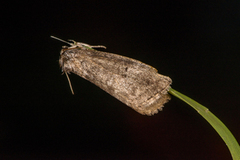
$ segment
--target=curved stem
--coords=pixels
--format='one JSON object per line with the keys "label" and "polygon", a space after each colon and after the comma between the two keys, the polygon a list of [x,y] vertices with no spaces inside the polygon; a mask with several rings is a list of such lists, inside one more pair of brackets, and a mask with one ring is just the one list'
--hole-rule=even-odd
{"label": "curved stem", "polygon": [[213,114],[209,111],[209,109],[198,103],[192,99],[171,88],[169,91],[169,93],[184,101],[185,102],[195,109],[201,116],[207,120],[210,124],[217,132],[226,144],[229,149],[232,156],[233,160],[240,160],[240,147],[238,143],[232,134],[224,124]]}

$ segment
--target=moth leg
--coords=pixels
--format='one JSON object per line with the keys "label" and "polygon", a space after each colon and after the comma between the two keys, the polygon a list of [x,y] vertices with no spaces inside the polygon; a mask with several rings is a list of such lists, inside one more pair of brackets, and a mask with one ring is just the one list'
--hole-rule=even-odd
{"label": "moth leg", "polygon": [[89,46],[92,48],[102,48],[106,49],[106,47],[101,45],[96,45],[98,46]]}
{"label": "moth leg", "polygon": [[74,96],[74,92],[71,84],[70,77],[69,79],[68,73],[64,72],[68,80],[71,91]]}
{"label": "moth leg", "polygon": [[76,45],[78,43],[76,41],[69,39],[68,40],[68,41],[73,42],[73,45]]}
{"label": "moth leg", "polygon": [[91,45],[84,43],[77,42],[77,44],[91,48],[102,48],[106,49],[106,47],[102,45]]}

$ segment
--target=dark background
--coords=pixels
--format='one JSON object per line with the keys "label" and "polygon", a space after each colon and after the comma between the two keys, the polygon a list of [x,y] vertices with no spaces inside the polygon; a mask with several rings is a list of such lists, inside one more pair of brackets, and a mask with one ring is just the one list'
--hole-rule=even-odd
{"label": "dark background", "polygon": [[165,105],[163,111],[151,117],[141,115],[89,82],[75,75],[69,75],[76,95],[72,95],[66,78],[61,72],[58,63],[59,53],[64,43],[51,39],[50,34],[66,40],[71,39],[93,45],[97,44],[107,46],[106,51],[137,59],[153,66],[158,69],[159,73],[171,77],[173,81],[172,88],[194,99],[207,107],[226,124],[238,141],[240,140],[240,95],[240,71],[240,1],[193,1],[189,0],[177,1],[134,1],[130,2],[118,1],[110,1],[106,2],[94,0],[84,1],[53,1],[8,2],[1,5],[1,49],[1,91],[0,124],[0,159],[7,159],[145,159],[183,159],[187,160],[198,159],[219,159],[230,160],[231,156],[225,144],[212,127],[194,110],[189,106],[173,96],[171,101]]}

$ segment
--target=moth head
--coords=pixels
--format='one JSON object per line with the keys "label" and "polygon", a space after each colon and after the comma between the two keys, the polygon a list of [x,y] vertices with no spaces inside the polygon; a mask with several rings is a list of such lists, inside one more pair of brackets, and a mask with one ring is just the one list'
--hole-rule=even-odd
{"label": "moth head", "polygon": [[[63,53],[67,50],[73,49],[76,48],[85,50],[89,49],[98,48],[103,48],[107,49],[105,48],[107,47],[100,45],[93,46],[85,43],[77,42],[73,40],[70,40],[66,41],[61,39],[54,36],[50,36],[51,38],[61,41],[70,45],[69,47],[67,46],[62,46],[62,51],[61,49],[60,54],[61,56],[59,57],[67,57],[65,56],[67,55],[63,56]],[[72,91],[72,94],[74,94],[74,92],[72,88],[71,82],[68,75],[69,73],[68,71],[64,70],[64,59],[60,58],[59,63],[62,68],[63,74],[64,72],[67,77],[71,91]]]}

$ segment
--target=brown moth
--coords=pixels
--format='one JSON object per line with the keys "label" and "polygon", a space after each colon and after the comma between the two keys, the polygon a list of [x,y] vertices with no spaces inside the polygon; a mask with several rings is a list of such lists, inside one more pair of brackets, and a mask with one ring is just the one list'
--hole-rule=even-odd
{"label": "brown moth", "polygon": [[77,42],[70,40],[74,43],[70,43],[53,36],[51,37],[59,40],[69,44],[70,47],[63,46],[60,55],[59,63],[62,68],[62,72],[66,74],[71,90],[74,95],[68,75],[70,72],[76,74],[85,79],[93,83],[108,93],[127,105],[132,108],[136,111],[141,114],[150,116],[154,114],[158,113],[158,110],[162,110],[163,105],[171,99],[168,93],[169,88],[172,81],[169,77],[159,74],[156,69],[146,64],[134,59],[119,55],[95,50],[94,48],[107,48],[103,46],[93,46],[83,43]]}

